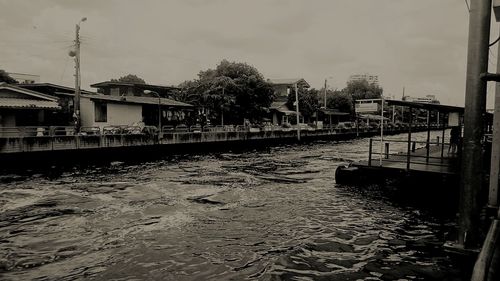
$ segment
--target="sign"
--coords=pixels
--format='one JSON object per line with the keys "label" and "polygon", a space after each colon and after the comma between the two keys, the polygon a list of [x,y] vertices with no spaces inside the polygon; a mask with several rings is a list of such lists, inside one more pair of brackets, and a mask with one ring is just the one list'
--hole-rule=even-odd
{"label": "sign", "polygon": [[450,112],[448,116],[448,126],[459,126],[459,113],[455,112]]}
{"label": "sign", "polygon": [[355,105],[355,112],[358,113],[373,113],[378,111],[378,103],[374,102],[361,102],[357,101],[357,102]]}

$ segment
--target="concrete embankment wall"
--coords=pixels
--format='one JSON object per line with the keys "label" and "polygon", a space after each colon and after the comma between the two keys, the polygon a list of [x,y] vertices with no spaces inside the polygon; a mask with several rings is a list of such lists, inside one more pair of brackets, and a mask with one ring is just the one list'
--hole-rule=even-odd
{"label": "concrete embankment wall", "polygon": [[[103,135],[57,136],[52,136],[0,138],[0,167],[8,167],[34,165],[49,165],[53,163],[72,162],[94,162],[133,159],[157,158],[163,155],[185,153],[195,153],[213,151],[220,151],[241,150],[297,142],[297,131],[262,131],[258,132],[238,131],[231,132],[175,132],[163,134],[161,138],[141,134]],[[301,141],[306,142],[316,140],[341,140],[379,135],[379,131],[375,130],[358,132],[354,130],[339,131],[315,130],[315,131],[301,131]],[[385,134],[393,134],[402,133],[407,130],[390,130]]]}

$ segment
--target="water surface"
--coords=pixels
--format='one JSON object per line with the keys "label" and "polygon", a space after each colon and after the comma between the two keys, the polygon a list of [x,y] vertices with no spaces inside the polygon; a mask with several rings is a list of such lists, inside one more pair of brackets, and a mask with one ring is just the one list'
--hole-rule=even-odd
{"label": "water surface", "polygon": [[[265,150],[203,155],[181,155],[144,163],[111,163],[105,166],[81,168],[65,168],[62,174],[46,173],[22,175],[4,175],[0,184],[0,280],[71,280],[80,279],[113,280],[396,280],[461,280],[458,265],[443,252],[441,247],[452,221],[414,205],[399,202],[389,197],[378,187],[351,187],[335,185],[335,167],[354,161],[367,159],[368,141],[364,139],[344,142],[318,142],[310,144],[276,147]],[[425,132],[413,135],[417,139],[425,139]],[[405,150],[404,146],[391,149]]]}

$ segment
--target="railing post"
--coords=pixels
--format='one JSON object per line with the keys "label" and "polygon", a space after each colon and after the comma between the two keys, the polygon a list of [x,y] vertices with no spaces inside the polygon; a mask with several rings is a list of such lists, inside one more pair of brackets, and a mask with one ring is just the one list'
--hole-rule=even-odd
{"label": "railing post", "polygon": [[387,141],[385,144],[385,159],[389,159],[389,144]]}
{"label": "railing post", "polygon": [[368,162],[368,166],[371,166],[372,152],[372,148],[373,140],[374,139],[370,138],[369,143],[369,155]]}
{"label": "railing post", "polygon": [[414,140],[412,143],[412,148],[411,152],[415,152],[416,150],[416,143]]}
{"label": "railing post", "polygon": [[438,148],[440,144],[440,138],[441,137],[437,136],[437,144]]}

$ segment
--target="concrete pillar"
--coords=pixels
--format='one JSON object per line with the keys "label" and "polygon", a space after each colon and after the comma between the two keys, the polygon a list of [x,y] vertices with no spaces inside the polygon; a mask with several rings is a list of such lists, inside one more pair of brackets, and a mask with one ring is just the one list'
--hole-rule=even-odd
{"label": "concrete pillar", "polygon": [[470,0],[469,30],[467,64],[466,91],[465,95],[464,132],[462,157],[459,215],[458,246],[465,248],[474,248],[479,246],[479,233],[480,192],[483,178],[482,153],[481,140],[483,136],[483,112],[485,111],[486,99],[486,82],[480,79],[480,75],[487,72],[488,62],[490,25],[491,15],[491,0]]}

